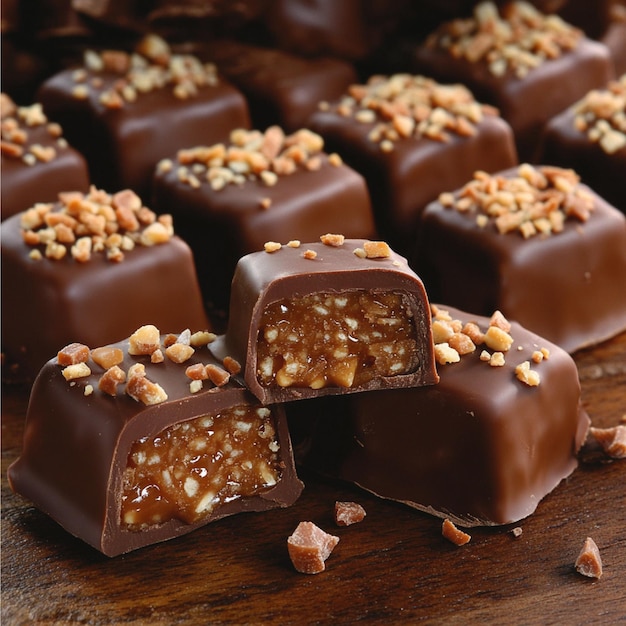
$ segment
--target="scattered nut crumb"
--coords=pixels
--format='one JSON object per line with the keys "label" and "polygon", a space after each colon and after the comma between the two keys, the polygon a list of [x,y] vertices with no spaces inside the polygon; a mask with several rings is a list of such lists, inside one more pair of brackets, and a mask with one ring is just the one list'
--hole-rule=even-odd
{"label": "scattered nut crumb", "polygon": [[325,570],[325,562],[339,541],[339,537],[328,534],[313,523],[308,521],[299,523],[293,533],[288,539],[288,552],[295,569],[299,572],[309,574],[316,574]]}
{"label": "scattered nut crumb", "polygon": [[519,527],[514,527],[510,532],[514,538],[517,538],[521,536],[523,532],[523,530],[522,528],[518,526]]}
{"label": "scattered nut crumb", "polygon": [[455,524],[448,519],[445,519],[442,524],[442,535],[448,540],[458,546],[466,545],[471,540],[471,536],[457,528]]}
{"label": "scattered nut crumb", "polygon": [[626,424],[620,424],[620,425],[608,428],[603,428],[591,427],[589,430],[589,436],[599,443],[603,451],[609,458],[616,459],[622,459],[626,458]]}
{"label": "scattered nut crumb", "polygon": [[320,237],[321,242],[325,245],[335,247],[339,247],[343,245],[345,240],[344,235],[340,234],[332,234],[328,233]]}
{"label": "scattered nut crumb", "polygon": [[281,244],[277,242],[269,241],[264,244],[264,250],[269,253],[272,253],[277,251],[281,249]]}
{"label": "scattered nut crumb", "polygon": [[304,251],[303,250],[302,257],[309,260],[313,260],[317,258],[317,252],[313,250],[309,249],[308,249]]}
{"label": "scattered nut crumb", "polygon": [[599,579],[603,573],[602,562],[599,550],[597,545],[591,537],[587,537],[579,554],[575,562],[575,568],[577,572],[584,576],[592,578]]}
{"label": "scattered nut crumb", "polygon": [[334,512],[336,524],[340,526],[348,526],[362,521],[366,515],[365,509],[359,504],[355,502],[341,501],[337,501],[335,504]]}

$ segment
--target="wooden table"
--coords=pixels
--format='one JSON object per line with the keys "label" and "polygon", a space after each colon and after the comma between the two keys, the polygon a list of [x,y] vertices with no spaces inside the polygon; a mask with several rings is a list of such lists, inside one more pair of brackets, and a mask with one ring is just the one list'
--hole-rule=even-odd
{"label": "wooden table", "polygon": [[[515,539],[508,528],[472,530],[472,541],[459,549],[442,538],[440,520],[344,486],[338,486],[304,474],[306,487],[299,501],[289,509],[226,518],[181,538],[110,560],[66,533],[50,519],[8,489],[6,469],[20,451],[27,396],[25,389],[3,388],[2,411],[2,624],[123,624],[140,625],[274,623],[278,624],[393,623],[397,622],[451,624],[485,623],[512,624],[626,624],[626,461],[584,465],[541,502],[536,513],[520,524],[524,533]],[[625,335],[576,356],[583,388],[583,400],[595,426],[616,426],[626,413],[626,339]],[[341,538],[321,575],[306,575],[295,572],[287,555],[286,539],[301,520],[310,520]],[[587,535],[597,540],[603,558],[605,575],[598,581],[577,574],[572,565]],[[364,506],[368,515],[362,523],[343,528],[335,527],[332,516],[335,499],[356,500]]]}

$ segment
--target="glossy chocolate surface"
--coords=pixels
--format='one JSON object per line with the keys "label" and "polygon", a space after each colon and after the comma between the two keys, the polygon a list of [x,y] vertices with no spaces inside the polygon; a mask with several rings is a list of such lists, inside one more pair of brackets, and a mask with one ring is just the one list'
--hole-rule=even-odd
{"label": "glossy chocolate surface", "polygon": [[[510,524],[530,515],[542,499],[577,467],[576,452],[585,440],[589,419],[580,402],[580,388],[576,366],[572,358],[558,347],[513,323],[510,333],[515,343],[505,355],[506,365],[494,367],[479,359],[482,346],[456,363],[437,366],[441,382],[431,387],[384,390],[346,396],[320,398],[287,405],[297,463],[331,477],[353,483],[381,497],[397,501],[437,516],[450,518],[463,526]],[[549,348],[549,359],[530,365],[542,377],[539,386],[530,387],[518,380],[514,372],[516,365],[531,358],[532,351]],[[477,322],[484,332],[489,319],[469,315],[442,305],[454,319]]]}
{"label": "glossy chocolate surface", "polygon": [[[125,372],[134,363],[143,362],[148,379],[162,386],[169,398],[160,404],[147,406],[125,394],[123,382],[114,398],[98,390],[98,381],[104,370],[89,360],[93,375],[70,382],[66,381],[55,358],[48,362],[42,370],[33,387],[26,420],[23,454],[8,471],[10,483],[14,491],[29,499],[68,531],[107,555],[113,556],[188,533],[212,521],[241,512],[260,511],[293,504],[303,488],[295,473],[288,430],[282,407],[271,407],[280,448],[281,477],[276,486],[254,496],[237,498],[218,507],[206,518],[191,525],[176,519],[138,531],[123,530],[120,523],[123,473],[131,445],[139,439],[156,435],[169,426],[203,415],[216,416],[220,411],[239,405],[258,405],[257,400],[233,379],[221,388],[206,382],[202,390],[192,395],[185,369],[194,363],[222,365],[211,357],[206,348],[199,348],[188,361],[178,365],[167,358],[162,363],[152,364],[149,356],[135,357],[128,356],[128,340],[114,344],[124,351],[124,361],[119,365]],[[85,386],[93,385],[94,392],[85,396]]]}
{"label": "glossy chocolate surface", "polygon": [[107,260],[105,253],[94,254],[86,264],[75,261],[69,254],[61,260],[42,259],[38,261],[28,258],[31,248],[23,242],[20,226],[20,214],[2,222],[2,349],[4,358],[3,377],[14,376],[32,380],[42,366],[64,346],[73,341],[94,345],[117,341],[133,332],[148,317],[162,329],[204,328],[208,326],[190,247],[176,235],[169,242],[148,247],[137,246],[118,263]]}
{"label": "glossy chocolate surface", "polygon": [[18,213],[26,210],[38,202],[56,202],[59,192],[76,190],[85,192],[89,189],[90,179],[86,161],[82,155],[66,143],[52,138],[45,126],[27,128],[28,136],[28,145],[38,144],[46,148],[52,147],[57,155],[47,162],[37,161],[32,165],[27,165],[22,158],[9,156],[3,153],[1,157],[2,180],[1,191],[1,211],[3,220]]}
{"label": "glossy chocolate surface", "polygon": [[[298,169],[289,175],[279,176],[276,184],[269,186],[258,180],[248,180],[243,185],[229,184],[218,190],[213,190],[208,182],[200,176],[200,188],[194,188],[178,179],[176,161],[173,169],[168,172],[156,172],[152,205],[159,212],[171,212],[174,216],[177,232],[192,248],[204,297],[215,309],[227,309],[233,272],[240,257],[261,249],[266,241],[317,240],[322,232],[338,232],[354,238],[373,238],[376,231],[367,187],[361,175],[345,165],[330,165],[327,154],[322,154],[322,166],[316,170]],[[263,209],[260,202],[269,199],[269,208]]]}
{"label": "glossy chocolate surface", "polygon": [[[196,96],[181,99],[173,95],[171,85],[140,94],[134,102],[130,102],[118,109],[105,107],[98,101],[101,90],[91,91],[86,99],[77,99],[72,94],[74,87],[73,70],[65,70],[48,79],[39,89],[38,98],[49,118],[60,123],[69,142],[84,154],[88,162],[93,184],[114,191],[126,188],[132,189],[147,201],[150,195],[150,186],[156,163],[162,158],[172,155],[180,148],[203,143],[212,144],[226,139],[233,128],[249,127],[249,116],[246,101],[235,87],[223,80],[212,86],[199,87]],[[101,72],[91,76],[102,80],[105,89],[121,79],[119,74]]]}
{"label": "glossy chocolate surface", "polygon": [[626,217],[594,193],[595,207],[586,222],[570,219],[565,220],[563,231],[549,236],[534,236],[526,239],[518,232],[498,233],[492,223],[483,228],[476,224],[476,215],[445,208],[438,202],[432,203],[424,212],[414,266],[424,281],[430,298],[477,314],[488,315],[496,309],[501,310],[508,319],[515,320],[570,352],[608,339],[626,328]]}
{"label": "glossy chocolate surface", "polygon": [[245,94],[249,106],[253,127],[261,129],[277,123],[290,133],[307,126],[307,121],[319,102],[338,98],[350,84],[357,81],[356,71],[349,62],[330,57],[307,59],[276,49],[264,48],[231,40],[219,40],[203,46],[203,54],[207,60],[216,64],[219,71]]}
{"label": "glossy chocolate surface", "polygon": [[450,140],[445,142],[422,138],[408,137],[395,142],[392,151],[387,152],[367,137],[378,122],[364,123],[338,113],[335,102],[328,111],[319,110],[311,116],[309,127],[323,137],[328,150],[335,151],[367,181],[373,205],[378,232],[399,253],[409,257],[413,253],[415,234],[421,211],[442,192],[457,188],[477,169],[496,171],[510,167],[518,163],[513,135],[510,126],[498,116],[485,116],[476,127],[476,134],[472,136],[450,135]]}
{"label": "glossy chocolate surface", "polygon": [[485,62],[471,62],[463,58],[453,58],[447,51],[422,45],[415,49],[413,70],[424,73],[443,82],[462,82],[469,88],[477,99],[497,107],[502,117],[509,122],[515,135],[520,160],[525,161],[534,158],[538,138],[545,123],[594,88],[601,88],[614,77],[613,64],[607,47],[602,44],[583,38],[574,49],[556,58],[545,61],[521,79],[508,72],[501,76],[492,75]]}
{"label": "glossy chocolate surface", "polygon": [[[363,240],[346,239],[343,245],[337,247],[318,243],[304,243],[298,248],[284,246],[276,252],[257,252],[245,256],[238,263],[233,280],[227,332],[211,345],[211,349],[220,359],[229,354],[246,365],[242,374],[249,389],[265,404],[330,394],[343,394],[388,387],[436,384],[437,376],[435,369],[428,299],[421,280],[409,267],[405,259],[393,252],[389,258],[360,258],[353,253],[355,249],[363,246]],[[358,388],[326,387],[317,390],[303,387],[265,387],[258,382],[256,346],[260,320],[266,306],[282,299],[317,293],[340,293],[363,289],[373,292],[400,292],[408,296],[415,325],[420,363],[416,371],[405,375],[375,378]],[[309,259],[302,257],[305,249],[318,253],[315,259]]]}

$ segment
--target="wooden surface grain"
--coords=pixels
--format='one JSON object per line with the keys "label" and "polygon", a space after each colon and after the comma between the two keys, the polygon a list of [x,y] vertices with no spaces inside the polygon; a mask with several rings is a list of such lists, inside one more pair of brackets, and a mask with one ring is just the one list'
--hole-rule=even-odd
{"label": "wooden surface grain", "polygon": [[[20,453],[28,390],[6,387],[2,389],[2,624],[126,624],[130,625],[396,623],[471,624],[626,624],[626,461],[582,465],[541,502],[535,514],[520,523],[524,534],[514,539],[509,527],[471,530],[472,541],[458,548],[441,537],[441,521],[400,505],[382,501],[348,486],[339,486],[303,473],[306,487],[299,501],[291,508],[260,514],[248,514],[221,520],[186,536],[110,560],[68,534],[28,502],[9,491],[5,469]],[[583,389],[583,401],[595,426],[616,426],[626,413],[626,337],[625,333],[610,342],[575,355]],[[298,574],[288,559],[286,539],[301,520],[309,520],[341,538],[326,564],[326,571],[317,575]],[[587,535],[593,537],[601,550],[605,573],[600,580],[587,579],[576,572],[573,563]],[[368,511],[364,522],[344,528],[335,526],[331,516],[337,499],[358,501]]]}

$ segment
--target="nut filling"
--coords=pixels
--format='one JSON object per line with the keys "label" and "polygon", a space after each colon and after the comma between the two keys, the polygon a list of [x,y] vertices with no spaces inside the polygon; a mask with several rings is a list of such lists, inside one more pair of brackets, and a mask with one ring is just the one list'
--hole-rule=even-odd
{"label": "nut filling", "polygon": [[154,437],[140,439],[132,444],[124,474],[121,519],[123,528],[132,531],[140,531],[176,518],[190,524],[200,521],[220,505],[241,497],[255,495],[276,485],[280,478],[279,446],[270,410],[263,407],[241,406],[227,409],[215,416],[203,416],[169,427]]}
{"label": "nut filling", "polygon": [[413,313],[407,296],[397,292],[371,292],[357,290],[341,293],[319,293],[271,303],[264,312],[257,342],[257,377],[261,385],[283,387],[298,386],[318,389],[328,386],[352,387],[364,385],[374,378],[395,376],[415,372],[419,364]]}

